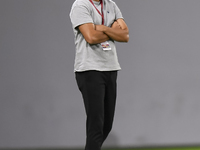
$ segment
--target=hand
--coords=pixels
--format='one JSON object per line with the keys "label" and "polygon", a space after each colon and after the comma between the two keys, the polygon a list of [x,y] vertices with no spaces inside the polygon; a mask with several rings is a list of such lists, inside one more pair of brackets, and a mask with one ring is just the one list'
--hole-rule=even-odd
{"label": "hand", "polygon": [[117,29],[121,29],[121,27],[116,20],[112,25],[111,28]]}

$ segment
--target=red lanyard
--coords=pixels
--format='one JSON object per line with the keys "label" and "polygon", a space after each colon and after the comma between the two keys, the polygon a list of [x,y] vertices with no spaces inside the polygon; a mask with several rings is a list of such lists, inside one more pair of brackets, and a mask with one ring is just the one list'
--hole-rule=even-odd
{"label": "red lanyard", "polygon": [[[100,3],[101,3],[101,12],[96,7],[94,4],[92,0],[89,1],[91,2],[97,11],[102,16],[102,25],[104,25],[103,0],[100,0]],[[102,13],[101,13],[102,12]]]}

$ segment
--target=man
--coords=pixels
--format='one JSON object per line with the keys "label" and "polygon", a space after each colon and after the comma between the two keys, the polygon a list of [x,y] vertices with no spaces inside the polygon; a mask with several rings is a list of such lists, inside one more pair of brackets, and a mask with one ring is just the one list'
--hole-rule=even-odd
{"label": "man", "polygon": [[116,49],[114,41],[123,42],[128,42],[129,38],[129,31],[127,26],[124,20],[121,12],[115,3],[111,0],[76,0],[72,6],[70,16],[75,36],[75,40],[76,52],[74,70],[76,76],[76,80],[83,97],[87,118],[86,128],[86,132],[87,136],[85,150],[100,150],[112,127],[115,109],[116,97],[116,89],[117,71],[121,69],[118,61]]}

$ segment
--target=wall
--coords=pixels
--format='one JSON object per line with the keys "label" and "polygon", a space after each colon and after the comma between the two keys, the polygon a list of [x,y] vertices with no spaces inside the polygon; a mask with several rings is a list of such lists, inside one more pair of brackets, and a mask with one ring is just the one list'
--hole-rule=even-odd
{"label": "wall", "polygon": [[[200,39],[199,0],[114,0],[120,8],[129,27],[130,33],[130,41],[128,44],[122,43],[117,43],[119,61],[122,67],[118,77],[118,96],[115,120],[112,132],[104,145],[108,146],[140,146],[159,145],[188,144],[198,144],[200,137],[200,122],[199,118],[200,112],[200,91],[200,70],[199,65],[200,61],[199,56]],[[73,42],[74,38],[69,17],[70,8],[74,1],[58,0],[0,0],[0,121],[0,148],[5,147],[80,147],[84,146],[85,140],[85,114],[81,95],[77,87],[74,77],[73,68],[75,48]]]}

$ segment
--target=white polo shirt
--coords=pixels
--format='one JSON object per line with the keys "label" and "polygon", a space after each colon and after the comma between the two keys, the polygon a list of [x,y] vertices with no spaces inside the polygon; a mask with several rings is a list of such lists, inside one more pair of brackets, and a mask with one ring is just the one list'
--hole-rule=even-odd
{"label": "white polo shirt", "polygon": [[[104,71],[109,71],[120,70],[121,68],[118,59],[115,44],[113,40],[108,41],[110,45],[111,49],[112,50],[106,51],[103,50],[101,44],[97,44],[93,45],[89,44],[85,39],[82,34],[77,27],[80,25],[88,23],[93,23],[96,25],[101,25],[102,23],[102,18],[95,8],[89,0],[76,0],[72,6],[70,14],[70,17],[75,37],[75,44],[76,50],[75,59],[74,70],[75,72],[79,72],[91,70]],[[103,0],[104,23],[105,26],[111,27],[112,23],[116,20],[123,17],[121,12],[117,6],[116,3],[111,0]],[[96,6],[100,11],[101,9],[101,4],[97,2],[93,1]]]}

